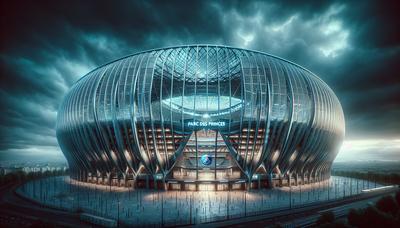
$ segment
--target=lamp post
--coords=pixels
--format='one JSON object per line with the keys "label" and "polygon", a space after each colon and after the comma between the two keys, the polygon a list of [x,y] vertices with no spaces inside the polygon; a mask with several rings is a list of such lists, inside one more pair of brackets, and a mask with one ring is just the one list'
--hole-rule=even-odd
{"label": "lamp post", "polygon": [[289,199],[290,203],[289,201],[290,209],[292,209],[292,189],[290,184],[290,190]]}
{"label": "lamp post", "polygon": [[192,224],[192,198],[193,197],[189,196],[189,210],[190,224]]}
{"label": "lamp post", "polygon": [[[301,185],[299,186],[300,194],[300,205],[302,202],[302,192]],[[302,182],[302,184],[303,184],[303,183]]]}
{"label": "lamp post", "polygon": [[328,179],[328,201],[330,198],[330,179]]}
{"label": "lamp post", "polygon": [[230,189],[228,190],[227,201],[227,219],[229,219],[229,211],[230,197]]}
{"label": "lamp post", "polygon": [[359,191],[359,179],[357,179],[357,191],[356,189],[358,195]]}
{"label": "lamp post", "polygon": [[164,206],[163,203],[164,205],[163,195],[162,193],[161,198],[161,226],[164,227],[164,221],[163,206]]}
{"label": "lamp post", "polygon": [[346,186],[346,181],[344,181],[343,184],[343,197],[344,199],[346,195],[346,191],[345,193],[346,189],[345,190]]}
{"label": "lamp post", "polygon": [[247,215],[247,191],[245,191],[244,196],[245,206],[244,204],[245,209],[244,207],[245,211],[245,218]]}
{"label": "lamp post", "polygon": [[335,183],[335,191],[334,189],[335,193],[334,192],[335,196],[335,199],[337,199],[337,191],[338,183],[337,185],[338,181],[336,178]]}
{"label": "lamp post", "polygon": [[119,214],[120,202],[118,199],[117,210],[117,227],[119,227]]}
{"label": "lamp post", "polygon": [[353,191],[352,190],[352,186],[353,178],[350,178],[350,197],[352,195]]}

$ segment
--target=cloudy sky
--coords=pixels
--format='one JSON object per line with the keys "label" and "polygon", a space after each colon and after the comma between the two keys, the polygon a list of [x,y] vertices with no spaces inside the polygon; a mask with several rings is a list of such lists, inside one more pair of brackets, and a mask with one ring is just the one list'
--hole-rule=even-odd
{"label": "cloudy sky", "polygon": [[400,55],[400,9],[396,1],[295,1],[295,4],[284,1],[139,1],[103,1],[2,1],[0,9],[1,26],[0,47],[0,161],[21,160],[41,161],[63,159],[55,137],[55,124],[58,107],[63,97],[74,82],[95,67],[117,58],[143,50],[174,45],[203,43],[227,45],[264,51],[287,59],[304,66],[318,75],[335,91],[342,104],[346,118],[346,139],[337,160],[346,161],[354,159],[369,160],[381,159],[388,160],[400,160]]}

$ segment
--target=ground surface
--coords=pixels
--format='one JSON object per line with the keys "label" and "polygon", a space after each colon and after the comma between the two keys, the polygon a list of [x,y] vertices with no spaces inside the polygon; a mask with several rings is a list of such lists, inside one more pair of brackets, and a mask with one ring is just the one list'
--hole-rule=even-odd
{"label": "ground surface", "polygon": [[277,223],[284,227],[308,227],[313,226],[323,212],[328,211],[332,211],[334,214],[336,219],[346,218],[346,217],[351,208],[366,208],[370,203],[374,203],[380,199],[383,195],[393,195],[399,188],[390,188],[392,189],[387,189],[359,195],[350,196],[345,198],[332,201],[326,201],[319,203],[318,202],[307,205],[299,205],[291,209],[280,209],[260,215],[234,219],[224,221],[205,223],[207,224],[200,224],[197,226],[206,227],[276,227]]}
{"label": "ground surface", "polygon": [[207,223],[229,219],[256,216],[280,209],[286,211],[312,204],[342,199],[359,193],[364,189],[379,187],[376,183],[341,177],[332,177],[329,181],[305,186],[284,187],[280,189],[243,191],[217,192],[205,191],[193,192],[169,191],[165,192],[146,190],[130,190],[123,188],[103,186],[76,182],[66,177],[56,177],[29,182],[18,189],[18,193],[47,205],[68,210],[81,210],[96,215],[121,221],[122,225],[182,225]]}
{"label": "ground surface", "polygon": [[47,208],[19,197],[14,191],[19,185],[18,183],[10,183],[0,187],[0,227],[30,227],[35,224],[42,223],[49,223],[54,224],[59,227],[90,227],[88,223],[80,221],[79,216],[77,213],[54,210]]}

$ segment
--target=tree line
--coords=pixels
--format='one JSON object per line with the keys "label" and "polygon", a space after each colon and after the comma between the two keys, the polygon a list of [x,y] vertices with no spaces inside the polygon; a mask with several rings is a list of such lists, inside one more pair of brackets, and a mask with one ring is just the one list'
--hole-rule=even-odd
{"label": "tree line", "polygon": [[400,174],[396,173],[389,173],[373,172],[367,171],[369,172],[351,171],[342,171],[332,170],[332,175],[337,176],[348,177],[352,178],[368,180],[368,181],[375,182],[382,184],[386,184],[399,185],[400,183]]}
{"label": "tree line", "polygon": [[48,170],[43,172],[40,171],[36,172],[31,172],[27,173],[21,170],[4,174],[0,174],[0,186],[2,186],[9,183],[16,182],[21,183],[27,181],[34,180],[42,178],[57,176],[67,175],[69,171],[68,169],[64,169],[60,170],[51,170],[53,171]]}
{"label": "tree line", "polygon": [[376,227],[395,228],[400,227],[400,191],[398,191],[394,197],[391,195],[385,196],[380,199],[374,204],[370,204],[367,208],[359,209],[351,209],[347,216],[347,220],[339,220],[335,219],[335,215],[330,211],[324,212],[317,221],[316,224],[317,227],[364,227],[368,228]]}

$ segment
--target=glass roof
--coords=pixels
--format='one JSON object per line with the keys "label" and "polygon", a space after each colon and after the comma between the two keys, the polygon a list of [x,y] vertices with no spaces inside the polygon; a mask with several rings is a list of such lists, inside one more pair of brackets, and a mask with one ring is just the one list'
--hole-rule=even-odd
{"label": "glass roof", "polygon": [[164,76],[170,76],[171,73],[176,80],[196,81],[200,82],[221,80],[222,81],[229,79],[227,78],[240,77],[240,60],[237,55],[236,51],[232,49],[211,47],[200,47],[202,46],[196,48],[192,47],[162,50],[157,59],[156,66],[157,64],[155,75],[161,75],[163,69],[169,72],[164,74]]}
{"label": "glass roof", "polygon": [[224,115],[239,110],[242,106],[242,100],[238,98],[226,96],[208,95],[192,95],[188,96],[180,96],[169,98],[162,100],[162,102],[165,106],[170,107],[174,110],[179,112],[183,111],[183,113],[197,116],[201,116],[205,118],[213,116]]}

